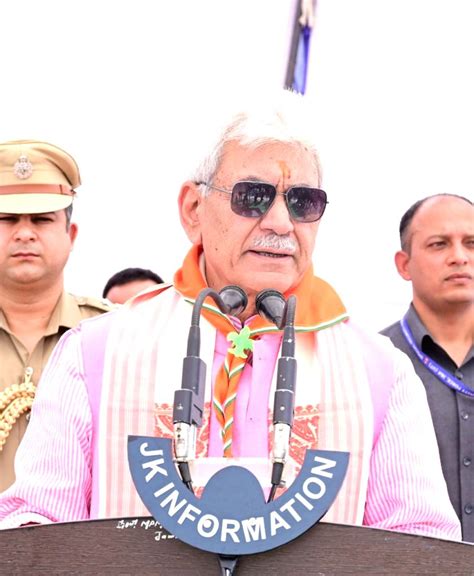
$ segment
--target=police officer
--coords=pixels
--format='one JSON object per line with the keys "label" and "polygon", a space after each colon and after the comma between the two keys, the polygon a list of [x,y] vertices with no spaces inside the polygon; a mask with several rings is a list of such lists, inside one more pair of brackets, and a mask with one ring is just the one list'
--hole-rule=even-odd
{"label": "police officer", "polygon": [[110,310],[110,305],[98,299],[75,296],[65,292],[63,272],[77,235],[77,225],[71,222],[72,208],[75,190],[80,184],[80,175],[76,162],[68,153],[54,145],[38,141],[13,141],[0,144],[0,429],[0,492],[14,482],[14,455],[26,429],[29,414],[40,375],[55,345],[63,333],[78,324],[81,320]]}

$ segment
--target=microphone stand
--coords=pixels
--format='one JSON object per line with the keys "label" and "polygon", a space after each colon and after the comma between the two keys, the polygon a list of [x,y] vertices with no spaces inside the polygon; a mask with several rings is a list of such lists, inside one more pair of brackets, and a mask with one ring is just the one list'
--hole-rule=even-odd
{"label": "microphone stand", "polygon": [[296,305],[296,297],[292,294],[286,302],[281,294],[274,290],[267,290],[257,294],[257,309],[268,319],[284,330],[281,352],[277,367],[277,381],[274,399],[273,418],[274,429],[273,436],[271,490],[266,503],[273,501],[277,488],[280,486],[285,464],[289,454],[290,439],[294,415],[294,403],[297,366],[295,356],[295,330],[294,325]]}
{"label": "microphone stand", "polygon": [[211,297],[224,314],[238,314],[246,308],[248,302],[247,295],[239,286],[227,286],[218,293],[212,289],[207,287],[198,294],[193,307],[192,316],[187,345],[187,354],[183,361],[182,379],[181,388],[175,391],[173,409],[174,445],[175,459],[183,482],[190,491],[194,493],[189,466],[189,462],[195,458],[197,428],[201,426],[204,406],[204,395],[206,376],[206,364],[200,357],[200,329],[199,324],[202,307],[206,298]]}
{"label": "microphone stand", "polygon": [[176,390],[174,396],[173,415],[175,460],[183,482],[190,491],[194,493],[189,466],[189,462],[195,458],[196,440],[196,429],[201,426],[204,406],[204,395],[206,376],[206,364],[200,357],[200,331],[199,322],[202,307],[206,298],[211,297],[222,312],[226,313],[228,308],[219,294],[210,288],[205,288],[199,294],[193,307],[192,318],[187,341],[187,354],[183,361],[181,389]]}
{"label": "microphone stand", "polygon": [[[188,336],[187,354],[183,361],[182,382],[181,389],[175,390],[173,412],[175,460],[183,482],[190,491],[194,493],[189,466],[189,462],[195,458],[196,438],[196,429],[202,425],[202,419],[204,404],[204,394],[206,375],[206,365],[200,357],[200,330],[199,323],[202,307],[206,298],[211,297],[224,314],[238,314],[246,308],[248,302],[247,295],[239,286],[227,286],[218,293],[210,288],[203,289],[198,296],[193,307],[191,324]],[[233,576],[238,560],[237,556],[218,555],[218,560],[222,576]]]}

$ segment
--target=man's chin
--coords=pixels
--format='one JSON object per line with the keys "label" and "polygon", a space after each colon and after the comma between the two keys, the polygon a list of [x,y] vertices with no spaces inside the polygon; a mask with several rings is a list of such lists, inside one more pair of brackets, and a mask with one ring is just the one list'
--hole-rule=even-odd
{"label": "man's chin", "polygon": [[472,290],[465,290],[463,291],[457,291],[456,293],[448,294],[445,300],[449,305],[474,306],[474,295]]}
{"label": "man's chin", "polygon": [[10,282],[19,286],[29,286],[33,284],[42,278],[42,275],[35,271],[24,271],[20,274],[13,274],[9,276]]}

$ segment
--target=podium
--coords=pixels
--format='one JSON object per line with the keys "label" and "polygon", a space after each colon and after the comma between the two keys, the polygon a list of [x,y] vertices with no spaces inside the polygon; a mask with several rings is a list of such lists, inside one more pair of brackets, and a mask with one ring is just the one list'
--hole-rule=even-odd
{"label": "podium", "polygon": [[[220,574],[216,555],[193,548],[171,536],[152,517],[85,521],[26,527],[0,531],[0,575],[97,575],[210,576]],[[285,546],[264,553],[240,557],[235,576],[315,575],[366,574],[429,574],[474,575],[474,545],[365,527],[356,527],[321,522]]]}

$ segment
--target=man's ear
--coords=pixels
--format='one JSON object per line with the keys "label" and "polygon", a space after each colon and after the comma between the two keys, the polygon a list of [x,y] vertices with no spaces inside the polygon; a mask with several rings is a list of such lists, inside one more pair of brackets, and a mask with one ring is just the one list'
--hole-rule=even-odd
{"label": "man's ear", "polygon": [[68,233],[71,241],[71,249],[73,248],[78,232],[78,227],[76,223],[71,223],[69,227]]}
{"label": "man's ear", "polygon": [[408,269],[408,265],[410,260],[410,256],[407,252],[400,250],[395,255],[395,264],[398,272],[402,278],[408,281],[412,279]]}
{"label": "man's ear", "polygon": [[186,181],[181,188],[178,199],[179,211],[181,223],[190,241],[194,244],[201,244],[201,224],[199,218],[199,211],[198,209],[202,201],[202,196],[198,185],[191,181]]}

